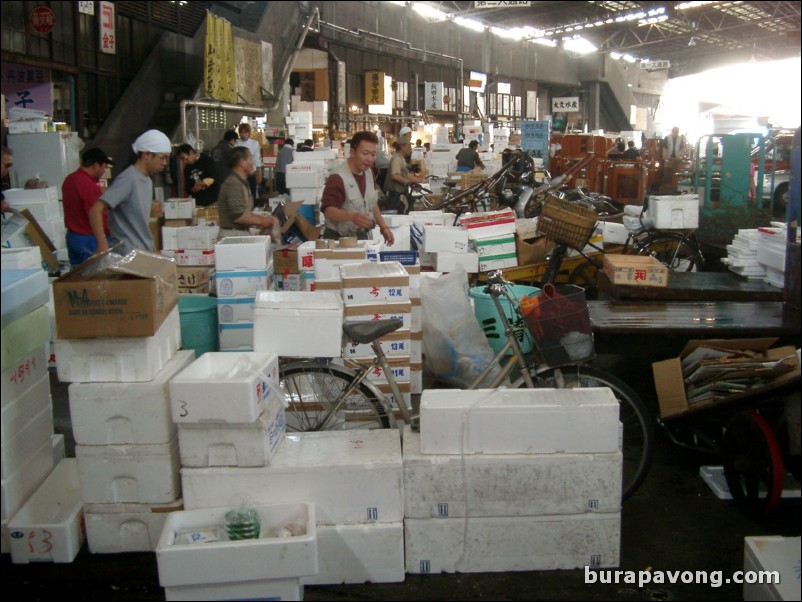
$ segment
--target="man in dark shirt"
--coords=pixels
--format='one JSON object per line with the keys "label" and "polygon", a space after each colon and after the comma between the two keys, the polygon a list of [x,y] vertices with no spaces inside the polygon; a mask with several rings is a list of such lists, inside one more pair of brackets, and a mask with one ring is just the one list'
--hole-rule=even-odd
{"label": "man in dark shirt", "polygon": [[216,177],[214,161],[207,153],[198,153],[190,144],[181,144],[177,150],[177,157],[183,166],[184,182],[184,191],[185,195],[194,197],[197,206],[208,206],[216,202],[220,184]]}
{"label": "man in dark shirt", "polygon": [[634,160],[636,161],[640,159],[640,152],[637,148],[636,150],[634,141],[630,141],[627,143],[628,147],[627,149],[623,154],[623,158],[627,160]]}
{"label": "man in dark shirt", "polygon": [[234,147],[238,139],[238,135],[236,131],[232,130],[227,130],[224,134],[223,138],[214,148],[211,153],[211,157],[215,165],[215,179],[221,184],[229,175],[228,161],[231,151]]}

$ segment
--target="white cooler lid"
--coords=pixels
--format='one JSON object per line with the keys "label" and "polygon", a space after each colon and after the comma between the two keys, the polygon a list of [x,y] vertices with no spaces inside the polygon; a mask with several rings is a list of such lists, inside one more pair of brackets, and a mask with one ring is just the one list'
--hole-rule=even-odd
{"label": "white cooler lid", "polygon": [[343,302],[339,291],[258,291],[254,310],[267,309],[297,310],[306,311],[335,311],[342,312]]}

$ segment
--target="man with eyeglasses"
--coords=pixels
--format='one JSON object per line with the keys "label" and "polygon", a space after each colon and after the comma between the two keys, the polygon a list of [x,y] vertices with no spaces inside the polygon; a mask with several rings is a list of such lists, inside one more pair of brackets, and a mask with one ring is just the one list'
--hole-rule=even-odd
{"label": "man with eyeglasses", "polygon": [[89,215],[90,223],[97,242],[97,254],[105,251],[110,247],[103,229],[103,213],[107,208],[111,245],[122,243],[119,253],[125,255],[135,249],[154,251],[154,244],[149,227],[151,206],[154,196],[152,177],[166,169],[171,153],[171,143],[167,136],[158,130],[149,130],[137,138],[132,146],[136,156],[136,162],[116,177],[112,184],[90,210]]}
{"label": "man with eyeglasses", "polygon": [[[3,146],[2,149],[2,162],[0,165],[0,176],[3,180],[7,177],[9,170],[13,164],[13,152],[10,148]],[[9,203],[5,199],[1,191],[0,193],[2,200],[2,206],[1,211],[4,213],[11,210]]]}

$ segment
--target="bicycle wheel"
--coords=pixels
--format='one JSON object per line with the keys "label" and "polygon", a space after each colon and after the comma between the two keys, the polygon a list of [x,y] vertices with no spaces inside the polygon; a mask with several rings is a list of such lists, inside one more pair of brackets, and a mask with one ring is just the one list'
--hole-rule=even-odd
{"label": "bicycle wheel", "polygon": [[[556,388],[609,387],[619,402],[619,418],[624,433],[619,435],[619,444],[621,448],[623,468],[622,475],[622,502],[634,494],[645,478],[650,468],[654,442],[654,431],[651,417],[644,404],[635,391],[618,378],[606,372],[587,366],[577,366],[550,370],[539,374],[531,374],[537,386]],[[514,385],[521,386],[524,380],[520,379]]]}
{"label": "bicycle wheel", "polygon": [[280,373],[280,385],[284,395],[286,428],[287,432],[379,428],[389,428],[390,424],[379,391],[368,382],[364,381],[347,395],[343,396],[356,376],[354,371],[339,365],[311,361],[295,363],[282,367]]}
{"label": "bicycle wheel", "polygon": [[701,271],[703,267],[703,256],[697,245],[681,233],[674,233],[662,231],[648,236],[633,249],[633,254],[640,255],[651,255],[672,271],[691,272]]}

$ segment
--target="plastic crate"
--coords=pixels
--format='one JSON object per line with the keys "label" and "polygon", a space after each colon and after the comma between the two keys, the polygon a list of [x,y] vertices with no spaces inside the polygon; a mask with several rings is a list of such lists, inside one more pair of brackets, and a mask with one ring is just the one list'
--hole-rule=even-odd
{"label": "plastic crate", "polygon": [[545,236],[557,242],[579,249],[584,248],[595,229],[597,218],[596,212],[580,205],[554,196],[549,196],[545,202],[537,224],[537,233]]}
{"label": "plastic crate", "polygon": [[594,355],[593,339],[590,318],[583,288],[568,284],[555,286],[546,284],[536,302],[525,315],[525,321],[546,364],[550,366],[557,366],[580,363],[591,359]]}
{"label": "plastic crate", "polygon": [[417,251],[385,251],[379,253],[381,262],[389,262],[396,261],[404,265],[413,266],[417,264]]}

